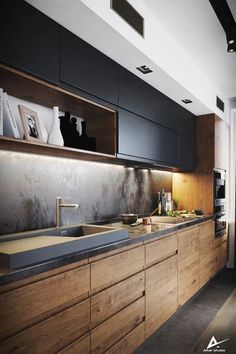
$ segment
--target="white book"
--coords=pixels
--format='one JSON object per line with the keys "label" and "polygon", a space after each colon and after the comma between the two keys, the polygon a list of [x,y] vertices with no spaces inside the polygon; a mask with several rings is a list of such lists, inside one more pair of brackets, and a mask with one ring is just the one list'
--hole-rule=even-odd
{"label": "white book", "polygon": [[7,136],[16,138],[20,138],[20,133],[17,125],[16,120],[11,109],[8,98],[7,93],[3,93],[3,102],[4,100],[3,109],[3,134]]}
{"label": "white book", "polygon": [[4,89],[0,88],[0,135],[3,135],[3,90]]}

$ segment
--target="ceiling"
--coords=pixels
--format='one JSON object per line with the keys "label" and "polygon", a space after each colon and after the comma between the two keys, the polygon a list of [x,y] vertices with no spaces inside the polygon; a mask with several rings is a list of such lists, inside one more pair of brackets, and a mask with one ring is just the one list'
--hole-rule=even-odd
{"label": "ceiling", "polygon": [[[148,38],[144,41],[135,31],[110,9],[110,0],[49,0],[45,1],[39,0],[25,0],[83,39],[100,50],[144,80],[189,110],[196,115],[214,112],[224,119],[221,112],[215,108],[215,96],[219,92],[222,99],[236,97],[236,54],[227,52],[225,33],[208,0],[128,0],[145,18],[147,30],[149,25],[149,48],[148,44]],[[135,68],[144,64],[150,66],[154,72],[150,75],[142,75]],[[235,19],[236,17],[236,0],[227,0]],[[190,98],[194,104],[184,106],[182,102],[182,98]],[[168,42],[175,46],[176,50],[168,47]],[[163,28],[162,34],[162,39],[160,34]]]}
{"label": "ceiling", "polygon": [[[171,34],[186,50],[198,66],[206,75],[211,81],[215,83],[228,98],[236,96],[236,53],[227,53],[227,46],[225,33],[208,0],[167,0],[163,1],[159,0],[146,0],[146,4],[154,12],[156,16],[168,30]],[[227,2],[236,21],[236,0],[227,0]]]}

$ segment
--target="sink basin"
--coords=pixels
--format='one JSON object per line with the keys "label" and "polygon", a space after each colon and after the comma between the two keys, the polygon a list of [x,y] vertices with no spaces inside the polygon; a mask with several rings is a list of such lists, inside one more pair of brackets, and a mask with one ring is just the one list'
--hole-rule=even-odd
{"label": "sink basin", "polygon": [[198,217],[190,215],[192,216],[181,217],[181,216],[172,217],[168,216],[156,216],[152,217],[152,223],[155,224],[161,223],[172,224],[177,224],[187,222],[192,220],[197,219],[197,218]]}
{"label": "sink basin", "polygon": [[44,229],[35,231],[2,236],[0,242],[0,265],[9,268],[13,269],[27,266],[50,260],[57,257],[61,257],[73,253],[80,252],[104,246],[111,243],[122,241],[128,238],[128,231],[125,229],[120,229],[104,226],[83,224],[79,225],[57,228]]}

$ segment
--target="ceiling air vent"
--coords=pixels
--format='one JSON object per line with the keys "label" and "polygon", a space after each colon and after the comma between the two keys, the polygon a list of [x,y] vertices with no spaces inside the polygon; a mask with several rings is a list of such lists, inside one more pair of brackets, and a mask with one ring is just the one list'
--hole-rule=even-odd
{"label": "ceiling air vent", "polygon": [[111,8],[120,16],[135,30],[142,36],[144,36],[144,20],[138,12],[130,5],[128,1],[124,0],[111,0]]}
{"label": "ceiling air vent", "polygon": [[224,103],[217,95],[216,97],[216,105],[223,113],[224,111]]}

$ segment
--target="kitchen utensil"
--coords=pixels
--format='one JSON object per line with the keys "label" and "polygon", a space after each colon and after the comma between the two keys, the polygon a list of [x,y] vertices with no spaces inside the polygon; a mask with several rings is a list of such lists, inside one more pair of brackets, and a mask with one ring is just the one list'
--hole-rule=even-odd
{"label": "kitchen utensil", "polygon": [[125,224],[129,224],[136,223],[136,222],[138,218],[138,214],[126,213],[122,214],[121,213],[121,218],[123,223]]}

